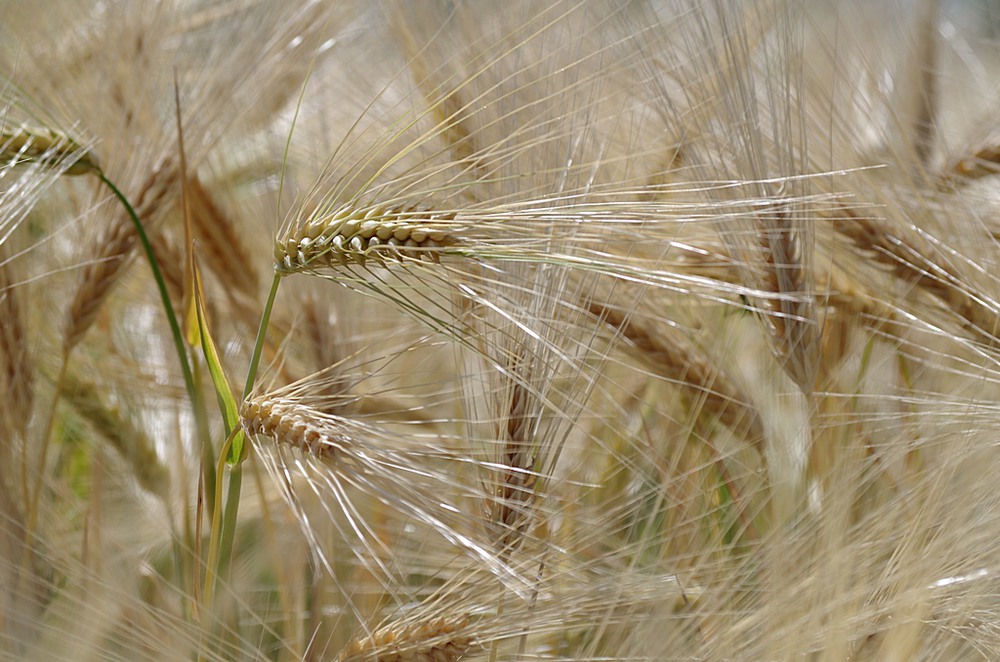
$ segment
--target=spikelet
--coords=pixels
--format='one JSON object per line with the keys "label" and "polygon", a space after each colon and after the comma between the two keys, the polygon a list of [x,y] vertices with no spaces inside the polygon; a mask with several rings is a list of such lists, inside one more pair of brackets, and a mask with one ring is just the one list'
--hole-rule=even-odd
{"label": "spikelet", "polygon": [[354,640],[337,655],[336,662],[452,662],[460,659],[476,648],[475,639],[469,632],[470,619],[468,615],[444,616],[416,622],[391,623],[378,629],[370,635]]}
{"label": "spikelet", "polygon": [[979,149],[971,155],[960,158],[949,166],[943,176],[943,183],[957,186],[966,184],[971,181],[1000,174],[1000,146],[991,145]]}
{"label": "spikelet", "polygon": [[382,263],[383,258],[437,260],[442,248],[455,245],[457,240],[450,227],[455,219],[454,213],[436,213],[412,207],[388,208],[377,206],[365,208],[345,205],[330,213],[316,216],[298,226],[276,241],[274,254],[277,270],[283,274],[323,267],[344,266],[353,263],[362,265],[370,257]]}
{"label": "spikelet", "polygon": [[23,126],[16,129],[5,129],[0,132],[0,161],[13,164],[37,162],[50,167],[63,168],[62,173],[70,176],[74,176],[101,171],[95,155],[67,137],[50,130]]}

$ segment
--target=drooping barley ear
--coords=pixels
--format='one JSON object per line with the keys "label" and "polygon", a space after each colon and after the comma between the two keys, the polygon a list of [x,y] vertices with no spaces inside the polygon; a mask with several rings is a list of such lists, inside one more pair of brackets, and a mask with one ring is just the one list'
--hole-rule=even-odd
{"label": "drooping barley ear", "polygon": [[65,376],[60,393],[63,399],[70,404],[81,417],[91,424],[92,428],[112,446],[130,466],[132,474],[143,489],[164,498],[169,494],[170,476],[169,471],[159,458],[152,440],[115,406],[105,400],[98,385],[70,371]]}
{"label": "drooping barley ear", "polygon": [[[122,213],[116,217],[98,238],[95,244],[91,261],[83,268],[78,287],[70,305],[65,325],[64,352],[68,353],[77,345],[94,321],[101,307],[111,292],[134,250],[138,238],[132,222]],[[177,170],[171,159],[164,159],[149,175],[135,200],[136,214],[148,229],[159,218],[172,201],[171,194],[178,180]]]}
{"label": "drooping barley ear", "polygon": [[[835,265],[828,265],[827,270],[816,270],[816,306],[830,309],[843,322],[850,320],[840,331],[861,323],[870,328],[878,330],[893,324],[898,320],[897,310],[880,298],[867,287]],[[739,269],[731,257],[718,247],[704,248],[688,244],[684,253],[675,265],[682,271],[721,282],[736,285],[742,284]],[[844,357],[844,353],[833,348],[841,339],[830,337],[837,334],[831,317],[827,316],[821,325],[820,342],[827,349],[823,349],[824,365],[829,363],[828,358],[835,364]]]}
{"label": "drooping barley ear", "polygon": [[911,283],[935,297],[962,319],[971,330],[990,339],[1000,338],[1000,318],[997,303],[981,293],[971,291],[965,278],[944,260],[934,260],[940,253],[918,232],[908,227],[891,224],[885,220],[863,216],[850,208],[840,209],[842,216],[833,220],[834,229],[877,262],[890,267],[894,275],[903,281]]}
{"label": "drooping barley ear", "polygon": [[486,522],[496,547],[502,556],[509,555],[519,546],[529,523],[532,503],[535,497],[537,473],[535,436],[538,426],[538,415],[534,406],[536,399],[529,391],[530,369],[515,358],[510,366],[504,392],[499,394],[496,438],[500,447],[492,483],[484,505]]}
{"label": "drooping barley ear", "polygon": [[14,164],[37,162],[55,168],[65,168],[62,173],[71,176],[80,175],[101,170],[95,155],[67,137],[50,130],[22,126],[15,129],[5,128],[0,131],[0,162]]}
{"label": "drooping barley ear", "polygon": [[337,267],[354,263],[364,265],[368,258],[382,263],[384,258],[438,260],[442,248],[456,245],[458,240],[454,233],[455,214],[450,212],[437,213],[414,207],[358,207],[348,204],[299,224],[276,241],[274,253],[277,271],[287,274],[324,267]]}
{"label": "drooping barley ear", "polygon": [[755,222],[758,262],[753,270],[759,280],[754,285],[773,295],[759,302],[762,312],[761,318],[768,332],[768,340],[785,373],[808,395],[815,388],[818,329],[814,303],[814,290],[810,282],[811,275],[804,264],[801,249],[800,231],[790,210],[779,204],[758,214]]}
{"label": "drooping barley ear", "polygon": [[633,346],[642,360],[659,375],[687,391],[692,405],[698,405],[702,411],[717,419],[736,433],[741,434],[763,454],[764,426],[758,413],[745,393],[720,367],[679,337],[668,337],[665,330],[647,328],[642,320],[628,317],[620,310],[591,300],[587,305],[590,313],[615,329]]}
{"label": "drooping barley ear", "polygon": [[[526,589],[526,580],[481,539],[480,519],[450,499],[463,504],[467,498],[480,496],[477,489],[464,486],[452,469],[460,470],[461,463],[453,450],[439,440],[408,436],[404,438],[369,424],[323,412],[293,396],[282,395],[278,392],[252,399],[241,406],[241,422],[247,432],[277,444],[276,453],[264,453],[270,468],[279,472],[279,489],[298,519],[303,533],[312,543],[319,561],[331,571],[332,558],[323,542],[315,538],[314,528],[295,488],[288,480],[293,475],[302,477],[329,513],[346,510],[351,517],[356,516],[349,493],[359,493],[375,499],[383,506],[413,522],[419,522],[433,530],[450,546],[458,546],[473,558],[478,567],[487,568],[509,586],[523,593]],[[362,538],[356,547],[358,559],[372,572],[382,575],[391,571],[384,555],[391,553],[383,541],[367,537],[374,535],[366,526],[353,532]],[[285,463],[283,448],[297,449],[320,462],[295,458],[294,466]]]}
{"label": "drooping barley ear", "polygon": [[257,296],[258,275],[255,262],[251,257],[231,216],[224,211],[198,177],[194,176],[189,178],[187,192],[199,253],[202,257],[201,263],[206,264],[225,286],[228,293],[252,298]]}
{"label": "drooping barley ear", "polygon": [[453,662],[478,648],[475,637],[470,632],[471,618],[466,614],[455,616],[442,616],[414,622],[405,620],[391,623],[376,630],[369,635],[355,639],[338,654],[336,662]]}
{"label": "drooping barley ear", "polygon": [[322,426],[317,422],[320,415],[312,416],[311,408],[300,404],[262,396],[243,404],[240,414],[244,428],[247,432],[268,437],[280,444],[296,448],[308,454],[319,458],[334,459],[340,446],[349,442],[346,436],[338,436],[325,420]]}
{"label": "drooping barley ear", "polygon": [[[34,373],[29,352],[24,309],[10,273],[10,266],[0,259],[0,393],[3,429],[11,433],[20,433],[24,431],[30,417],[33,400],[33,381]],[[13,434],[5,434],[0,446],[3,450],[3,459],[10,460],[9,445]]]}

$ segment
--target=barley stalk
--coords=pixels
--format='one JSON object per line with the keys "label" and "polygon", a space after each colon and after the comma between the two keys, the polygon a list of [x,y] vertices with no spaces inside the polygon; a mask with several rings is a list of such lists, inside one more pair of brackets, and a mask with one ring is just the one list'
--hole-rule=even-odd
{"label": "barley stalk", "polygon": [[376,206],[365,208],[345,205],[330,213],[317,216],[295,228],[275,244],[276,269],[283,274],[323,267],[343,266],[353,263],[364,265],[369,256],[380,263],[384,257],[437,260],[441,249],[458,243],[453,231],[455,216],[452,212],[436,213],[412,207],[397,208]]}
{"label": "barley stalk", "polygon": [[[138,237],[130,219],[123,215],[116,218],[97,239],[93,258],[82,270],[78,286],[69,307],[64,330],[64,350],[67,354],[78,344],[95,320],[100,309],[117,282],[135,248]],[[159,218],[170,202],[170,196],[177,182],[177,170],[169,160],[164,160],[148,176],[136,199],[136,213],[147,228]]]}
{"label": "barley stalk", "polygon": [[365,636],[352,641],[336,657],[337,662],[452,662],[460,659],[476,647],[475,639],[468,631],[471,620],[468,615],[441,616],[415,622],[402,621],[388,624]]}
{"label": "barley stalk", "polygon": [[177,309],[184,296],[184,271],[185,261],[180,247],[167,236],[163,236],[161,239],[152,244],[156,260],[159,266],[170,297]]}

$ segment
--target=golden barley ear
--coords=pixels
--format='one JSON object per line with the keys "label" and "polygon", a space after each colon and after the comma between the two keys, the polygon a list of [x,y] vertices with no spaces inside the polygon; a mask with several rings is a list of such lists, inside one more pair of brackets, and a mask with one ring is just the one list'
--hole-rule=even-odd
{"label": "golden barley ear", "polygon": [[[30,418],[34,396],[34,370],[29,348],[25,307],[11,276],[12,265],[6,264],[0,256],[0,398],[3,402],[0,417],[5,429],[13,433],[23,433]],[[10,460],[9,447],[10,441],[8,437],[1,445],[4,459]],[[7,462],[4,466],[13,466]]]}
{"label": "golden barley ear", "polygon": [[[357,516],[352,494],[375,502],[412,523],[409,528],[439,535],[451,555],[458,548],[516,591],[523,593],[527,582],[520,572],[497,554],[492,545],[482,540],[480,518],[469,512],[464,502],[481,497],[479,492],[462,473],[468,458],[459,455],[447,438],[395,434],[382,426],[325,412],[296,394],[308,380],[250,399],[241,406],[241,423],[247,432],[274,443],[274,447],[263,446],[261,454],[308,538],[313,532],[298,492],[300,486],[317,497],[328,516],[343,512],[349,519]],[[370,529],[362,525],[351,533],[363,537],[355,552],[367,567],[381,554],[389,553],[383,540],[369,540]],[[335,559],[323,544],[311,537],[316,546],[315,553],[328,570]],[[386,574],[389,567],[371,567],[374,573]]]}
{"label": "golden barley ear", "polygon": [[259,276],[256,261],[248,249],[237,222],[198,176],[189,176],[187,194],[201,261],[219,278],[229,296],[239,295],[247,299],[256,298]]}
{"label": "golden barley ear", "polygon": [[241,409],[240,415],[248,432],[268,437],[280,444],[295,448],[316,457],[336,460],[338,448],[351,440],[345,435],[336,435],[329,426],[323,426],[318,419],[314,419],[309,408],[291,403],[284,403],[279,400],[262,397],[245,403]]}
{"label": "golden barley ear", "polygon": [[357,207],[345,204],[330,213],[320,214],[299,225],[276,241],[274,252],[277,270],[283,273],[360,264],[364,265],[367,258],[382,264],[386,258],[399,260],[413,259],[438,260],[442,248],[458,245],[458,239],[454,233],[455,214],[451,212],[437,213],[413,207],[396,208],[379,206]]}
{"label": "golden barley ear", "polygon": [[778,207],[772,211],[762,212],[756,223],[760,261],[759,265],[762,289],[775,295],[763,301],[764,313],[762,317],[776,355],[785,371],[804,393],[811,394],[816,385],[818,324],[816,316],[811,272],[803,260],[801,232],[796,221],[789,216],[789,210]]}
{"label": "golden barley ear", "polygon": [[[469,117],[470,109],[465,100],[466,93],[461,84],[469,81],[466,71],[459,71],[466,64],[457,62],[454,54],[436,68],[433,64],[443,57],[440,46],[433,41],[419,47],[416,38],[425,36],[414,29],[414,19],[423,18],[422,14],[434,14],[421,9],[414,13],[401,6],[390,17],[389,25],[407,60],[407,67],[417,87],[428,106],[428,114],[451,152],[455,164],[474,178],[482,177],[478,140],[475,129]],[[440,38],[438,34],[443,28],[439,25],[433,25],[425,31]],[[452,22],[462,19],[451,16]]]}
{"label": "golden barley ear", "polygon": [[902,281],[911,283],[933,296],[954,312],[971,332],[980,338],[995,339],[1000,337],[1000,305],[986,294],[970,288],[961,273],[940,256],[940,252],[917,230],[864,214],[849,208],[842,208],[832,222],[835,231],[849,240],[874,261],[890,268],[893,274]]}
{"label": "golden barley ear", "polygon": [[591,300],[587,303],[589,312],[622,335],[631,345],[639,356],[659,375],[688,392],[689,399],[703,411],[716,418],[736,433],[741,434],[763,454],[765,437],[763,422],[747,394],[726,373],[721,366],[713,365],[710,358],[702,354],[679,337],[670,337],[665,329],[651,327],[640,318],[626,316],[622,311],[606,304]]}
{"label": "golden barley ear", "polygon": [[529,524],[536,495],[537,470],[536,465],[537,446],[534,436],[538,431],[536,400],[528,389],[530,378],[524,366],[518,366],[519,361],[515,360],[507,369],[510,376],[503,392],[499,394],[500,409],[495,416],[499,424],[496,434],[498,449],[497,468],[492,472],[495,476],[488,486],[490,490],[484,505],[486,523],[496,547],[504,558],[520,547],[525,530]]}
{"label": "golden barley ear", "polygon": [[472,632],[472,620],[468,614],[455,615],[445,615],[414,622],[405,620],[388,624],[377,629],[369,635],[357,638],[346,646],[337,656],[337,662],[451,662],[459,660],[477,648],[476,640]]}

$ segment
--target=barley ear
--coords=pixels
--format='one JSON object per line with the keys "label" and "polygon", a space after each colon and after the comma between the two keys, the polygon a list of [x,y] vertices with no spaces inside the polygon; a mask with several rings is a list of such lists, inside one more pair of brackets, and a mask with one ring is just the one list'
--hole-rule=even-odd
{"label": "barley ear", "polygon": [[[0,261],[0,397],[4,403],[2,407],[4,430],[23,432],[30,417],[33,400],[33,369],[29,353],[25,312],[10,274],[10,266]],[[11,459],[5,448],[5,459]]]}
{"label": "barley ear", "polygon": [[412,207],[396,208],[376,206],[367,208],[344,205],[329,213],[320,214],[301,224],[276,241],[274,253],[276,268],[280,273],[291,273],[325,267],[334,268],[354,263],[364,265],[369,258],[382,263],[383,258],[437,260],[443,248],[455,245],[458,241],[452,230],[455,218],[454,213],[437,213]]}
{"label": "barley ear", "polygon": [[993,339],[1000,337],[1000,317],[997,304],[986,295],[973,291],[966,285],[967,279],[943,260],[935,260],[936,251],[928,240],[915,230],[880,219],[862,216],[853,210],[845,208],[840,211],[845,215],[833,221],[833,228],[876,262],[890,267],[897,278],[914,284],[939,300],[965,322],[965,326],[981,336]]}
{"label": "barley ear", "polygon": [[497,548],[503,556],[508,555],[516,549],[521,542],[530,517],[531,504],[535,496],[536,479],[534,434],[536,430],[536,417],[531,410],[532,397],[526,385],[518,379],[523,376],[515,373],[516,377],[511,379],[506,393],[501,394],[501,410],[498,417],[499,423],[498,435],[500,447],[496,480],[485,505],[486,520]]}
{"label": "barley ear", "polygon": [[366,636],[356,639],[346,646],[337,656],[337,662],[448,662],[457,661],[476,648],[475,639],[468,633],[471,618],[464,614],[459,616],[441,616],[423,621],[390,623]]}
{"label": "barley ear", "polygon": [[810,282],[810,274],[803,260],[800,232],[788,209],[776,208],[759,216],[756,225],[759,261],[757,266],[761,289],[775,295],[762,301],[762,317],[772,348],[786,374],[808,395],[816,387],[818,326],[815,311],[814,294]]}
{"label": "barley ear", "polygon": [[736,433],[741,434],[761,452],[765,435],[763,423],[751,400],[724,370],[679,337],[668,336],[666,330],[651,328],[640,319],[628,317],[616,308],[591,300],[588,304],[589,312],[622,335],[632,346],[640,358],[657,374],[687,391],[691,402],[700,406],[702,411],[716,418]]}
{"label": "barley ear", "polygon": [[97,384],[83,379],[69,371],[65,376],[60,394],[122,457],[131,466],[131,473],[143,489],[162,497],[168,496],[170,477],[169,471],[159,458],[152,440],[116,407],[106,402]]}
{"label": "barley ear", "polygon": [[279,444],[296,448],[313,456],[328,459],[334,457],[337,447],[345,440],[332,437],[328,425],[321,426],[308,407],[294,403],[289,403],[263,396],[244,403],[241,408],[240,415],[244,428],[249,433],[266,436]]}
{"label": "barley ear", "polygon": [[95,155],[67,137],[50,130],[25,127],[14,129],[5,129],[0,132],[0,161],[15,164],[36,162],[51,167],[64,167],[63,174],[74,176],[101,171]]}

